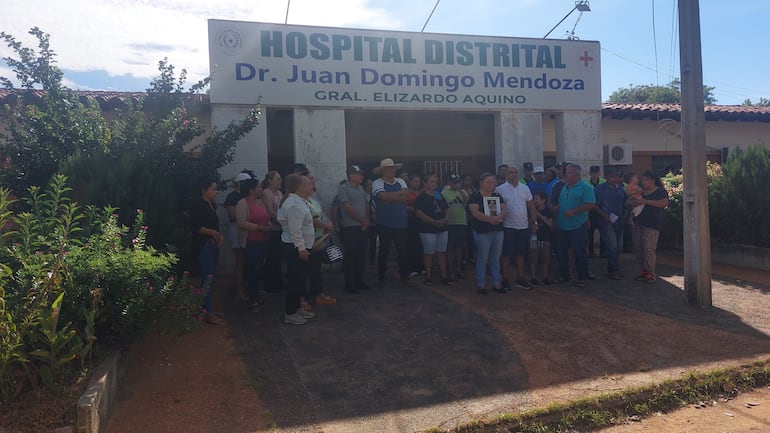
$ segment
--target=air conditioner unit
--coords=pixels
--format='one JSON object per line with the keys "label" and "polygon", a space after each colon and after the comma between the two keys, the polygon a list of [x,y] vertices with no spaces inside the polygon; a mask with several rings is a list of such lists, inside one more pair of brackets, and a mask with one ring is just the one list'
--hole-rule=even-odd
{"label": "air conditioner unit", "polygon": [[621,143],[617,144],[611,144],[607,146],[607,165],[631,165],[633,160],[632,157],[632,147],[631,143]]}

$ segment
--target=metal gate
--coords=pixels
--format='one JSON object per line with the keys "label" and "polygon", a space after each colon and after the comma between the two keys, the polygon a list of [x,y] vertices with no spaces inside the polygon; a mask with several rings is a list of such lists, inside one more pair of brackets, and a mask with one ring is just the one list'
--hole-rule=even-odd
{"label": "metal gate", "polygon": [[424,161],[423,168],[423,173],[435,173],[438,178],[438,185],[440,186],[445,185],[448,181],[448,176],[453,173],[459,174],[463,173],[463,161],[438,161]]}

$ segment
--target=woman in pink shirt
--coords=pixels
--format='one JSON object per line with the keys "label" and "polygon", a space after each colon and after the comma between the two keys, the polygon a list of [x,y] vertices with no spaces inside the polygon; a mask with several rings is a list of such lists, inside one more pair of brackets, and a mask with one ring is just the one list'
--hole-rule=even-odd
{"label": "woman in pink shirt", "polygon": [[248,295],[252,302],[252,307],[258,307],[263,301],[258,295],[258,285],[264,265],[271,230],[270,215],[261,199],[263,193],[258,181],[254,179],[249,179],[241,182],[240,187],[243,198],[236,204],[236,222],[238,229],[238,236],[239,244],[244,252],[248,286]]}

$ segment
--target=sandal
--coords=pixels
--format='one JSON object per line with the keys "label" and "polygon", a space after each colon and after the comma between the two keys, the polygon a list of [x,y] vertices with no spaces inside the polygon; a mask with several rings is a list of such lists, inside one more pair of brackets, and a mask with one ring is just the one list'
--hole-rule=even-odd
{"label": "sandal", "polygon": [[323,305],[332,305],[337,303],[336,299],[325,294],[321,294],[316,297],[316,304]]}

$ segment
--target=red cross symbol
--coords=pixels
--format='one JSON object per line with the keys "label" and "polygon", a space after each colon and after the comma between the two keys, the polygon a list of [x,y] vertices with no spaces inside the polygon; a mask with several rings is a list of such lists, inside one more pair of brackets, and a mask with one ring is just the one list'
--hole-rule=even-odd
{"label": "red cross symbol", "polygon": [[584,64],[585,69],[589,66],[589,62],[592,62],[594,59],[587,50],[585,50],[582,56],[579,57],[579,61],[582,61]]}

